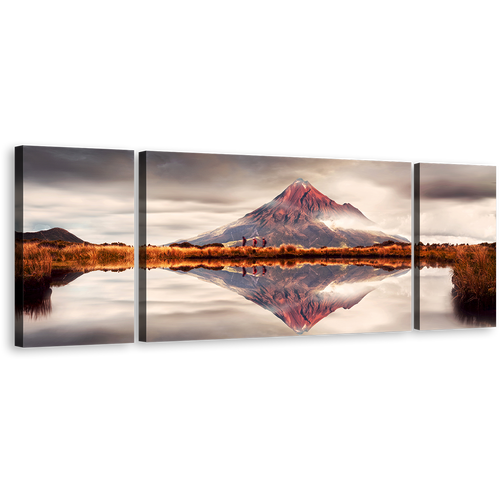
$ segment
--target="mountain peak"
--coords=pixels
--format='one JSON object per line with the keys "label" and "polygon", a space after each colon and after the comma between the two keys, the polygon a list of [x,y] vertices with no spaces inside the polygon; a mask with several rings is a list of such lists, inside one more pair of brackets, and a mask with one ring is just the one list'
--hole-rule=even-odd
{"label": "mountain peak", "polygon": [[279,246],[283,244],[291,244],[303,246],[304,248],[328,246],[332,247],[345,246],[365,246],[395,238],[380,232],[371,232],[366,228],[373,224],[363,213],[349,203],[339,204],[321,192],[308,182],[299,177],[274,199],[242,217],[236,221],[184,241],[194,244],[222,243],[231,246],[239,245],[243,236],[253,238],[265,238],[268,246]]}
{"label": "mountain peak", "polygon": [[271,202],[271,205],[276,206],[285,202],[288,211],[293,207],[302,211],[310,212],[311,211],[320,211],[327,207],[338,206],[335,202],[316,189],[313,185],[299,177],[298,179],[291,184],[279,195]]}
{"label": "mountain peak", "polygon": [[285,189],[285,192],[290,191],[300,191],[309,190],[313,187],[308,181],[304,181],[302,178],[298,178],[291,184]]}

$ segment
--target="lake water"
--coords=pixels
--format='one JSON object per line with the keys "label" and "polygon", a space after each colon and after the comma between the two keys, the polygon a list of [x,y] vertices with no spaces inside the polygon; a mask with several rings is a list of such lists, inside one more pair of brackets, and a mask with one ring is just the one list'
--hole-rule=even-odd
{"label": "lake water", "polygon": [[293,268],[283,268],[279,266],[247,268],[227,267],[218,270],[199,268],[185,271],[166,269],[151,269],[146,272],[147,294],[147,341],[167,341],[311,335],[370,332],[409,331],[411,327],[411,269],[392,269],[342,264],[334,265],[304,264]]}
{"label": "lake water", "polygon": [[420,330],[439,330],[473,328],[484,327],[492,327],[496,326],[496,316],[494,313],[477,315],[461,311],[454,306],[451,293],[452,289],[452,279],[453,270],[449,267],[438,268],[426,267],[420,270]]}
{"label": "lake water", "polygon": [[93,271],[85,273],[69,270],[57,270],[52,272],[51,280],[47,282],[45,287],[25,292],[25,300],[24,311],[18,312],[23,318],[24,347],[119,343],[134,342],[134,273],[132,268],[121,272],[101,271]]}
{"label": "lake water", "polygon": [[[249,268],[227,267],[218,270],[201,268],[189,270],[154,269],[147,271],[147,341],[160,341],[317,335],[344,333],[393,332],[411,330],[411,270],[386,267],[360,266],[339,263],[335,265],[304,264],[291,268],[275,266]],[[134,342],[134,272],[130,269],[120,272],[102,271],[82,272],[67,270],[56,270],[46,287],[28,295],[23,312],[24,342],[25,347],[117,343]],[[421,330],[439,330],[496,326],[495,314],[475,316],[458,311],[453,305],[451,294],[451,268],[424,268],[420,271],[421,295]]]}

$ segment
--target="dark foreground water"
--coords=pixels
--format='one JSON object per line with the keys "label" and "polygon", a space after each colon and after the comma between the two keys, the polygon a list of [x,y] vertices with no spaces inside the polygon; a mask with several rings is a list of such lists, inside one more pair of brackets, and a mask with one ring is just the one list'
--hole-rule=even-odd
{"label": "dark foreground water", "polygon": [[282,268],[278,266],[249,268],[227,267],[217,270],[199,268],[186,271],[163,269],[147,270],[147,341],[163,341],[332,334],[343,333],[404,331],[411,329],[411,271],[407,269],[394,269],[340,264],[336,265],[305,264],[292,268]]}
{"label": "dark foreground water", "polygon": [[44,286],[32,287],[25,287],[25,301],[23,309],[16,311],[17,317],[23,316],[24,347],[119,343],[134,342],[134,273],[132,268],[121,272],[101,271],[82,272],[69,270],[55,270]]}
{"label": "dark foreground water", "polygon": [[[392,269],[388,266],[376,267],[372,266],[303,264],[293,268],[283,268],[279,266],[247,268],[227,267],[218,270],[199,268],[185,271],[165,269],[147,270],[147,341],[160,341],[260,337],[408,331],[411,326],[411,273],[409,269]],[[121,272],[101,271],[83,272],[67,270],[55,271],[44,287],[27,291],[24,308],[16,313],[23,318],[25,347],[117,343],[134,342],[134,272],[130,269]],[[421,287],[421,330],[430,330],[488,327],[496,325],[495,313],[473,314],[455,308],[451,293],[451,268],[425,268],[420,271]]]}
{"label": "dark foreground water", "polygon": [[471,328],[492,327],[496,326],[496,311],[478,314],[463,310],[456,306],[452,298],[452,277],[453,271],[450,267],[436,268],[427,267],[420,270],[420,330],[441,330]]}

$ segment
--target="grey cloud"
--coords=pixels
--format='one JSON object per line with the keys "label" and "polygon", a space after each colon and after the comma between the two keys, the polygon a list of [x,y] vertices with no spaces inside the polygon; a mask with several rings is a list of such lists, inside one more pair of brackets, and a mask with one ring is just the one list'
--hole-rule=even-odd
{"label": "grey cloud", "polygon": [[148,189],[148,198],[151,194],[156,195],[157,199],[163,199],[162,196],[168,196],[168,199],[173,201],[182,202],[188,200],[192,200],[198,203],[217,206],[229,203],[235,203],[239,201],[238,197],[233,193],[221,191],[212,191],[208,190],[206,185],[201,187],[194,184],[190,188],[188,192],[184,192],[177,189],[173,185],[162,189],[158,186],[158,188]]}
{"label": "grey cloud", "polygon": [[230,203],[240,200],[242,196],[252,196],[259,193],[268,193],[266,197],[275,196],[300,177],[310,181],[313,185],[322,179],[334,176],[340,180],[354,176],[368,178],[373,184],[392,189],[399,193],[410,191],[411,181],[407,163],[393,162],[323,159],[313,158],[277,157],[211,154],[147,152],[148,199],[165,199],[190,200],[208,203]]}
{"label": "grey cloud", "polygon": [[[249,208],[249,202],[245,200],[239,200],[234,203],[225,203],[209,204],[198,201],[194,201],[186,202],[181,199],[166,199],[164,200],[150,200],[147,204],[147,210],[148,214],[162,214],[167,216],[176,214],[180,211],[186,214],[206,213],[208,210],[210,214],[221,214],[219,215],[239,213],[244,215]],[[178,193],[178,197],[182,199],[182,193]]]}
{"label": "grey cloud", "polygon": [[421,199],[454,199],[468,201],[475,201],[487,198],[496,198],[496,168],[491,166],[428,164],[421,164],[420,193]]}
{"label": "grey cloud", "polygon": [[175,231],[181,231],[186,230],[186,224],[180,223],[182,222],[176,223],[170,223],[166,222],[165,224],[152,224],[150,223],[147,225],[148,229],[156,228],[171,233]]}
{"label": "grey cloud", "polygon": [[463,183],[451,181],[446,184],[434,184],[422,186],[421,194],[424,198],[433,199],[461,199],[469,201],[478,200],[484,198],[494,198],[496,189],[494,184],[488,183],[468,185]]}
{"label": "grey cloud", "polygon": [[420,186],[421,190],[420,209],[420,240],[426,243],[446,242],[451,243],[477,243],[485,241],[496,241],[496,167],[486,166],[435,164],[422,164],[420,171]]}
{"label": "grey cloud", "polygon": [[61,227],[68,230],[84,240],[96,243],[112,240],[133,243],[134,171],[133,151],[97,149],[41,147],[33,146],[25,146],[23,150],[24,231]]}
{"label": "grey cloud", "polygon": [[93,183],[97,185],[104,183],[108,184],[133,182],[133,151],[125,150],[92,149],[82,148],[71,148],[24,146],[23,151],[23,172],[25,182],[41,183],[48,185],[67,185],[71,188],[77,188],[76,182]]}

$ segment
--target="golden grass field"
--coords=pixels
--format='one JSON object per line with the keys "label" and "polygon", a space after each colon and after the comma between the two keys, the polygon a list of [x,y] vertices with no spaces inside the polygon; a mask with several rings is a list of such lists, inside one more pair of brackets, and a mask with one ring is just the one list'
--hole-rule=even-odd
{"label": "golden grass field", "polygon": [[376,245],[371,247],[355,248],[336,248],[332,247],[316,248],[301,248],[294,245],[282,245],[278,247],[223,247],[217,246],[201,248],[193,247],[184,248],[167,246],[163,247],[149,246],[140,248],[140,267],[160,267],[171,261],[192,261],[196,260],[211,261],[248,261],[257,259],[261,260],[322,259],[330,258],[347,259],[361,259],[365,258],[382,259],[411,259],[411,244],[393,244],[388,246]]}
{"label": "golden grass field", "polygon": [[22,276],[26,279],[40,279],[50,274],[53,268],[66,267],[78,270],[87,271],[100,269],[105,270],[119,270],[134,267],[134,247],[123,245],[97,245],[60,242],[55,242],[26,240],[22,243],[16,240],[16,266],[15,270],[16,276]]}
{"label": "golden grass field", "polygon": [[475,309],[494,309],[496,306],[496,253],[489,248],[477,245],[469,248],[460,248],[457,252],[453,267],[453,276],[452,278],[454,298],[462,305],[468,308]]}
{"label": "golden grass field", "polygon": [[[174,269],[189,269],[200,267],[215,269],[230,266],[244,267],[277,265],[290,268],[309,263],[325,265],[340,263],[395,268],[408,268],[411,257],[411,244],[381,244],[369,247],[349,248],[303,248],[292,245],[282,245],[278,247],[233,247],[213,246],[184,248],[168,246],[164,247],[149,246],[140,248],[140,266],[147,268],[167,267]],[[16,240],[16,276],[22,276],[26,279],[40,279],[51,274],[52,268],[65,267],[83,271],[100,270],[123,270],[134,266],[134,247],[121,244],[100,245],[31,240],[22,242]],[[496,244],[464,245],[435,244],[431,245],[418,244],[416,248],[416,263],[417,267],[446,265],[453,268],[453,294],[457,301],[466,304],[494,305],[496,294]]]}

